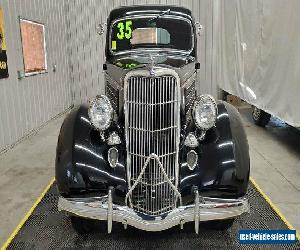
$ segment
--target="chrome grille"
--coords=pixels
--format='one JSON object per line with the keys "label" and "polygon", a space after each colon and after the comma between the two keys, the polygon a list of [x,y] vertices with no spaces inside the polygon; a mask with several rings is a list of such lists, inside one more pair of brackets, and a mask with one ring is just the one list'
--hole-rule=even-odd
{"label": "chrome grille", "polygon": [[[155,216],[171,210],[176,207],[176,202],[178,197],[176,192],[178,177],[178,156],[179,134],[179,84],[173,75],[164,75],[156,77],[142,76],[133,75],[127,79],[125,93],[125,113],[126,127],[127,149],[127,169],[129,190],[134,184],[135,186],[129,196],[130,204],[136,211]],[[149,159],[150,155],[154,155],[158,157]],[[146,162],[147,164],[142,174],[141,172]],[[167,178],[163,173],[167,174]]]}

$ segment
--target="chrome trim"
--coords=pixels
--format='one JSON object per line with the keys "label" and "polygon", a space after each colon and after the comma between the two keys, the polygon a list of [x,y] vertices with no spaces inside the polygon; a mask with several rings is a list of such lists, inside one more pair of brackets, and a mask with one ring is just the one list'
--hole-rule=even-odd
{"label": "chrome trim", "polygon": [[[180,118],[178,114],[180,107],[180,79],[176,71],[168,68],[153,67],[155,77],[151,76],[149,70],[145,69],[137,69],[129,71],[124,78],[124,96],[125,130],[127,154],[127,172],[128,192],[126,196],[126,203],[129,199],[130,208],[134,208],[131,195],[134,188],[139,184],[144,185],[142,178],[148,165],[151,165],[149,171],[151,172],[155,165],[158,169],[149,173],[158,176],[156,181],[161,182],[161,178],[167,185],[162,185],[161,190],[155,186],[155,180],[150,182],[156,195],[157,191],[161,196],[166,193],[170,192],[170,200],[168,206],[164,209],[171,210],[176,207],[176,201],[181,198],[178,189],[179,168],[178,159],[180,132]],[[162,151],[162,146],[158,143],[155,147],[156,152],[152,152],[147,146],[153,133],[157,131],[149,127],[150,121],[149,112],[154,106],[149,104],[160,105],[164,107],[166,99],[162,99],[161,102],[155,103],[156,98],[160,99],[150,90],[154,88],[129,88],[129,84],[158,84],[161,88],[163,97],[164,90],[173,87],[172,103],[173,112],[170,112],[170,117],[173,121],[175,127],[172,131],[174,134],[172,145],[174,145],[174,150],[172,159],[174,163],[169,162],[169,151]],[[135,208],[140,212],[152,215],[156,215],[165,211],[156,208],[164,206],[156,199],[155,207],[149,207],[152,203],[145,203],[145,206],[139,205],[137,200]],[[135,99],[131,102],[130,96],[137,92],[139,89],[138,95],[144,98],[142,102]],[[138,145],[131,145],[134,141],[139,143],[138,147],[142,147],[141,152],[135,152],[132,148]],[[141,198],[141,204],[146,198],[150,199],[146,192],[144,200]],[[132,165],[131,160],[139,163]],[[146,128],[146,135],[141,135]],[[159,131],[166,128],[159,127]],[[129,123],[138,124],[133,126]],[[142,82],[143,78],[145,78],[145,82]],[[143,195],[138,193],[138,197]],[[170,78],[174,80],[166,80]],[[150,79],[158,79],[153,81]],[[161,117],[162,122],[164,117]]]}
{"label": "chrome trim", "polygon": [[200,204],[198,203],[200,203],[199,198],[199,192],[197,189],[195,192],[195,209],[194,207],[195,211],[194,214],[195,218],[194,216],[195,226],[195,233],[198,234],[199,232],[199,219],[200,221],[199,214],[199,208]]}
{"label": "chrome trim", "polygon": [[[116,89],[121,90],[123,90],[123,86],[119,83],[123,81],[119,81],[119,82],[115,80],[107,73],[105,73],[106,80]],[[116,66],[112,64],[113,66],[118,67]]]}
{"label": "chrome trim", "polygon": [[206,130],[201,130],[201,132],[199,136],[198,135],[198,140],[203,141],[205,139],[206,135]]}
{"label": "chrome trim", "polygon": [[238,199],[225,199],[205,197],[200,197],[195,191],[195,204],[180,206],[162,216],[150,217],[144,217],[140,214],[137,213],[132,209],[126,206],[122,206],[113,204],[111,193],[110,191],[108,195],[102,197],[80,198],[69,198],[59,197],[58,204],[58,211],[65,211],[71,214],[87,218],[108,221],[108,232],[111,231],[112,222],[119,222],[124,224],[124,227],[130,225],[142,230],[149,231],[162,231],[177,225],[183,226],[184,223],[195,221],[195,230],[197,233],[198,221],[220,220],[235,217],[245,213],[249,213],[249,206],[248,199],[245,197]]}
{"label": "chrome trim", "polygon": [[[183,59],[183,55],[184,57],[188,57],[192,62],[195,61],[194,57],[189,55],[186,54],[188,53],[182,53],[185,55],[173,54],[168,54],[168,50],[167,52],[164,50],[167,53],[160,54],[162,53],[151,53],[151,55],[153,58],[164,57],[176,59]],[[132,54],[122,57],[122,60],[125,60],[134,58],[149,57],[150,59],[150,54],[145,52],[143,49],[142,53],[136,53]],[[187,73],[191,75],[187,77],[183,83],[184,83],[189,80],[192,76],[196,77],[196,73],[195,73],[188,71],[183,77],[183,78],[186,77]],[[143,67],[149,63],[147,62],[142,62],[133,69],[137,69],[138,66]],[[168,67],[170,68],[173,67],[167,64],[163,64],[162,62],[155,62],[156,64],[163,65]],[[132,70],[130,69],[124,69],[127,70]],[[111,64],[114,65],[115,67],[115,64]],[[131,49],[130,53],[132,51]]]}
{"label": "chrome trim", "polygon": [[154,20],[156,20],[161,17],[168,14],[169,15],[170,15],[170,11],[172,10],[168,9],[164,11],[161,11],[161,13],[157,14],[156,17],[153,18],[148,21],[151,22]]}
{"label": "chrome trim", "polygon": [[194,36],[193,23],[188,18],[174,15],[170,15],[161,17],[161,18],[176,19],[182,20],[187,22],[190,24],[191,28],[191,34],[192,44],[191,49],[187,51],[183,50],[166,48],[165,49],[159,48],[154,48],[150,49],[144,48],[134,49],[121,51],[119,52],[115,52],[111,50],[111,37],[112,29],[115,24],[116,23],[120,21],[127,20],[128,18],[135,19],[156,17],[158,15],[154,14],[150,14],[148,15],[136,15],[128,16],[116,19],[110,24],[108,35],[109,37],[109,52],[113,55],[120,55],[128,53],[130,53],[138,51],[146,51],[144,50],[151,51],[172,51],[181,53],[190,54],[193,50],[195,46],[194,40]]}
{"label": "chrome trim", "polygon": [[[131,57],[132,52],[133,53],[149,54],[152,53],[161,53],[166,52],[170,54],[179,54],[183,56],[189,56],[191,51],[187,51],[174,49],[166,48],[140,48],[136,49],[126,50],[119,52],[118,52],[112,55],[123,55],[130,54],[128,57]],[[135,67],[139,67],[141,65],[138,65]],[[129,69],[128,69],[126,70],[131,70]],[[117,65],[116,67],[118,67]]]}
{"label": "chrome trim", "polygon": [[181,87],[182,88],[189,88],[192,83],[193,85],[193,83],[196,79],[197,74],[195,73],[197,72],[193,73],[191,76],[190,75],[188,79],[186,79],[186,80]]}
{"label": "chrome trim", "polygon": [[161,13],[161,10],[134,10],[136,11],[132,11],[126,12],[126,15],[129,15],[127,16],[132,15],[138,13]]}
{"label": "chrome trim", "polygon": [[[156,13],[158,14],[162,12],[162,10],[136,10],[138,11],[134,11],[126,12],[127,17],[128,16],[138,13],[144,14],[145,13]],[[170,13],[174,15],[175,13],[175,15],[184,16],[189,19],[192,20],[192,16],[185,13],[171,10]]]}
{"label": "chrome trim", "polygon": [[182,12],[175,11],[171,10],[171,14],[172,13],[176,15],[180,15],[184,16],[189,19],[192,20],[192,16],[184,13]]}
{"label": "chrome trim", "polygon": [[[176,199],[175,203],[176,203],[178,198],[180,202],[180,205],[182,205],[182,200],[181,195],[177,188],[178,187],[175,187],[167,174],[164,169],[164,168],[161,163],[159,158],[156,154],[152,153],[147,159],[141,171],[134,184],[130,189],[126,195],[125,200],[126,206],[127,204],[128,197],[132,194],[132,192],[137,185],[141,182],[141,179],[151,159],[155,159],[157,162],[161,171],[162,171],[163,175],[165,179],[172,188],[176,194],[177,199]],[[132,203],[131,206],[132,208]]]}
{"label": "chrome trim", "polygon": [[108,233],[111,233],[112,229],[113,215],[113,206],[112,197],[112,193],[111,189],[109,189],[108,194],[107,212],[107,225]]}

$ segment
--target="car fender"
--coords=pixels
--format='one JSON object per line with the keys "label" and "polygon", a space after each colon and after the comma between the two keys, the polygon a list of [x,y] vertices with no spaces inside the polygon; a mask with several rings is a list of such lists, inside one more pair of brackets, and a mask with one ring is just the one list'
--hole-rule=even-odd
{"label": "car fender", "polygon": [[247,191],[250,169],[250,165],[249,148],[247,138],[240,115],[235,107],[228,103],[221,101],[217,104],[218,112],[215,127],[206,132],[206,138],[200,142],[199,146],[194,149],[198,155],[198,163],[194,170],[189,170],[186,163],[186,154],[192,148],[182,147],[180,174],[180,187],[183,196],[189,196],[193,197],[192,189],[196,187],[201,192],[203,196],[235,198],[244,196]]}
{"label": "car fender", "polygon": [[[73,109],[67,116],[62,124],[58,140],[56,156],[56,181],[60,193],[65,196],[70,196],[81,193],[85,193],[102,192],[106,194],[109,187],[114,187],[123,190],[126,186],[126,176],[124,164],[125,159],[123,158],[121,153],[117,166],[113,169],[109,164],[107,155],[110,147],[101,136],[99,131],[96,130],[91,123],[88,114],[88,104],[83,104]],[[115,146],[122,153],[123,148],[123,144]],[[107,133],[114,129],[113,125]]]}

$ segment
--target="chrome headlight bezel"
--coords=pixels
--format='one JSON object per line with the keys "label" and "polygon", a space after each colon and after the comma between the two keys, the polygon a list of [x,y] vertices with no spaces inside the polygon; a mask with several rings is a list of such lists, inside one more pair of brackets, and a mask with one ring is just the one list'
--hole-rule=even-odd
{"label": "chrome headlight bezel", "polygon": [[[101,131],[108,129],[110,127],[113,117],[113,108],[110,101],[108,97],[104,95],[99,95],[92,99],[89,104],[88,115],[92,125],[97,129]],[[95,118],[96,110],[96,105],[101,106],[106,105],[105,110],[106,108],[106,120],[104,124],[102,125],[100,125],[99,121]]]}
{"label": "chrome headlight bezel", "polygon": [[[217,105],[215,99],[210,95],[206,94],[204,95],[200,95],[197,99],[194,104],[193,111],[193,116],[195,124],[199,129],[204,130],[208,130],[214,126],[215,126],[218,111],[217,110]],[[210,120],[206,122],[205,121],[201,121],[201,116],[206,112]],[[207,108],[209,108],[205,111],[203,111]]]}

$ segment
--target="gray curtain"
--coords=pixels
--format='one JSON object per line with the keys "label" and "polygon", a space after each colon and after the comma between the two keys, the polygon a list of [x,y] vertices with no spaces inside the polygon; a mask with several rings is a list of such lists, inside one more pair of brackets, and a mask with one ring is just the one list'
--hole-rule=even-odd
{"label": "gray curtain", "polygon": [[300,127],[300,14],[300,0],[216,0],[214,8],[214,36],[216,40],[216,55],[217,83],[221,89],[238,96],[250,103],[280,118],[293,126]]}

